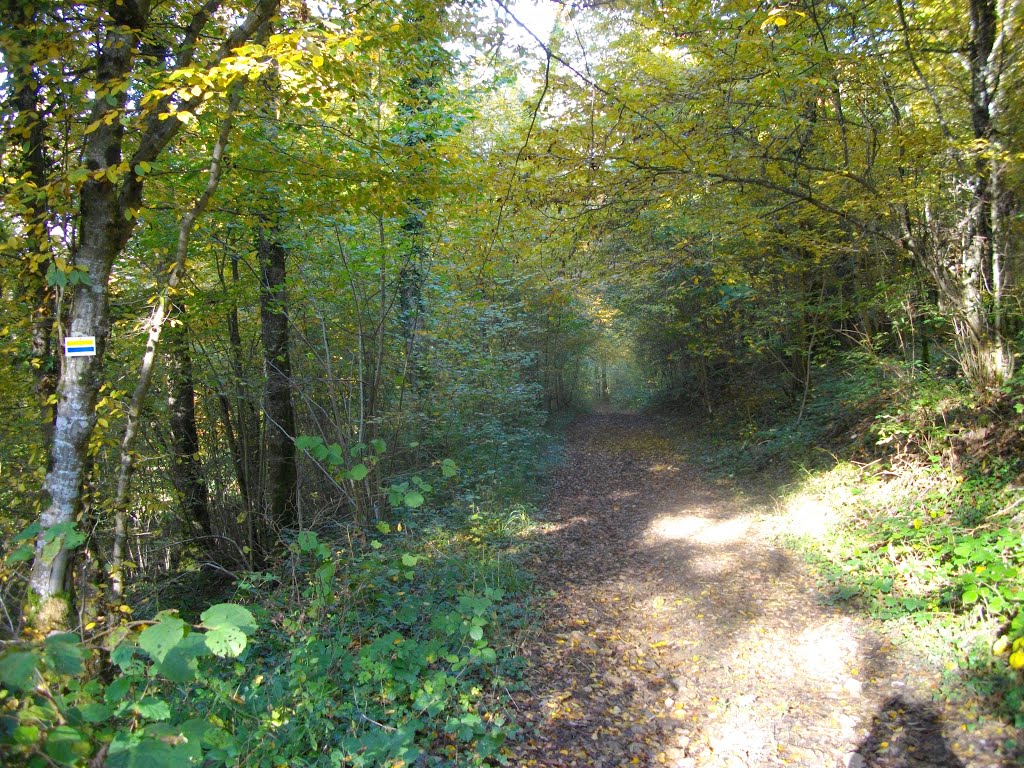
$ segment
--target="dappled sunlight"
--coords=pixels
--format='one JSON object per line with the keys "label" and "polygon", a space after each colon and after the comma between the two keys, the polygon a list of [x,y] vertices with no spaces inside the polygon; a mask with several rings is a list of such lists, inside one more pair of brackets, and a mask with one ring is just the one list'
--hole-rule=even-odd
{"label": "dappled sunlight", "polygon": [[760,675],[783,677],[791,684],[819,688],[823,682],[831,682],[837,686],[844,685],[857,669],[862,650],[850,619],[822,616],[807,617],[803,626],[794,626],[788,622],[766,620],[762,617],[751,617],[744,629],[736,634],[736,642],[729,660],[731,664]]}
{"label": "dappled sunlight", "polygon": [[852,623],[851,619],[828,619],[822,622],[805,628],[795,640],[792,653],[796,658],[799,667],[805,674],[818,679],[835,679],[853,670],[850,666],[858,657],[861,651],[859,642],[852,632]]}
{"label": "dappled sunlight", "polygon": [[673,464],[661,463],[654,463],[648,467],[648,472],[653,473],[658,473],[677,472],[679,468]]}
{"label": "dappled sunlight", "polygon": [[[545,531],[558,532],[540,567],[549,596],[544,649],[532,657],[533,696],[522,697],[538,735],[513,750],[519,766],[560,764],[613,768],[626,765],[665,765],[674,768],[739,768],[861,766],[893,745],[908,753],[919,749],[948,755],[959,748],[938,717],[926,720],[914,703],[927,700],[931,685],[906,675],[907,661],[900,648],[878,636],[863,620],[828,605],[799,561],[775,542],[778,534],[824,532],[879,486],[834,496],[823,486],[805,482],[800,503],[774,513],[738,502],[730,492],[686,466],[670,463],[679,455],[616,457],[601,474],[593,472],[594,452],[581,450],[573,457],[585,470],[576,484],[563,483],[553,505],[555,520]],[[631,442],[649,445],[638,428],[597,417],[575,433],[584,445]],[[905,695],[907,706],[886,707],[893,695]]]}
{"label": "dappled sunlight", "polygon": [[694,510],[689,514],[683,514],[660,517],[654,520],[649,529],[649,533],[655,538],[669,541],[682,540],[697,544],[710,545],[732,544],[746,540],[750,536],[751,520],[745,517],[738,517],[722,520],[709,519],[698,516],[700,508]]}
{"label": "dappled sunlight", "polygon": [[787,503],[785,508],[786,514],[787,532],[792,535],[803,536],[815,539],[820,539],[827,535],[836,523],[837,517],[835,510],[816,495],[807,493],[795,496]]}
{"label": "dappled sunlight", "polygon": [[695,553],[688,557],[687,565],[694,575],[706,579],[744,569],[744,553],[740,551],[720,551]]}

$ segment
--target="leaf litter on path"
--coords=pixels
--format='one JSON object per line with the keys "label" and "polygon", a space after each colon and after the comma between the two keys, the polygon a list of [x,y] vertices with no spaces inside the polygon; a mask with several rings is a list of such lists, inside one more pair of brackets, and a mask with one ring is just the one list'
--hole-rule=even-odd
{"label": "leaf litter on path", "polygon": [[621,414],[590,416],[571,428],[566,461],[556,477],[548,504],[548,526],[533,568],[546,595],[542,619],[522,651],[528,662],[526,689],[515,696],[525,727],[523,738],[510,746],[510,765],[546,767],[673,766],[677,768],[751,768],[755,766],[804,766],[816,768],[1006,768],[1014,763],[1006,751],[1015,734],[999,723],[971,718],[970,708],[933,700],[939,677],[902,654],[875,622],[824,604],[803,565],[774,541],[772,518],[707,478],[675,448],[667,426],[652,419]]}

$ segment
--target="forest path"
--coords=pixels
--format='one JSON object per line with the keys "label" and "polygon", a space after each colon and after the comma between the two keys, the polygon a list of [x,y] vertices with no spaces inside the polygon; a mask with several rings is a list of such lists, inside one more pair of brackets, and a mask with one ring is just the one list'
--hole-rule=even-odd
{"label": "forest path", "polygon": [[790,766],[821,768],[1008,766],[994,745],[1007,734],[996,727],[969,732],[929,702],[937,680],[917,672],[873,622],[824,604],[803,564],[773,540],[774,518],[707,478],[680,451],[664,425],[639,415],[603,414],[580,419],[570,430],[567,460],[556,476],[548,507],[548,525],[535,570],[546,596],[543,618],[522,650],[529,663],[526,690],[514,696],[527,732],[512,748],[511,766],[610,768],[614,766],[737,767]]}

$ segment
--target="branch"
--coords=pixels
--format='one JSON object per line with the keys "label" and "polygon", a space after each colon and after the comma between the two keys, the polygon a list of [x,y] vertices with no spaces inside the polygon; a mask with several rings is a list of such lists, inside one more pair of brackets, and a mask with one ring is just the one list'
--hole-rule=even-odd
{"label": "branch", "polygon": [[[132,169],[139,163],[153,161],[181,129],[183,123],[176,119],[159,120],[159,114],[166,112],[172,97],[168,96],[161,100],[156,108],[151,112],[138,147],[129,162]],[[269,20],[278,7],[278,0],[259,0],[256,6],[242,22],[233,30],[207,66],[215,66],[254,35],[259,28]],[[119,206],[122,211],[138,206],[142,195],[144,180],[130,171],[119,195]],[[209,0],[208,4],[197,13],[186,35],[184,52],[191,58],[193,45],[189,43],[188,35],[193,33],[193,25],[198,26],[194,33],[198,35],[201,28],[197,19],[202,18],[205,25],[204,15],[213,4],[213,0]],[[193,97],[185,100],[179,110],[191,112],[199,105],[201,99]]]}

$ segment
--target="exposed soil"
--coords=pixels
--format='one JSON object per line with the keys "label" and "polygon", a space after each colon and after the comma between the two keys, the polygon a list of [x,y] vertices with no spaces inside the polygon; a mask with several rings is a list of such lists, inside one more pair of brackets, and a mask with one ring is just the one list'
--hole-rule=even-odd
{"label": "exposed soil", "polygon": [[543,620],[523,650],[528,659],[527,690],[514,697],[527,732],[512,748],[511,766],[655,766],[698,767],[806,766],[816,768],[977,767],[1005,768],[1019,764],[1004,745],[1021,735],[993,720],[978,718],[975,704],[936,701],[940,672],[920,667],[910,650],[892,642],[879,623],[825,604],[804,564],[784,549],[772,534],[779,519],[703,475],[678,447],[682,441],[656,421],[631,415],[596,415],[581,420],[570,430],[567,460],[556,478],[548,507],[546,543],[534,567],[547,596]]}

